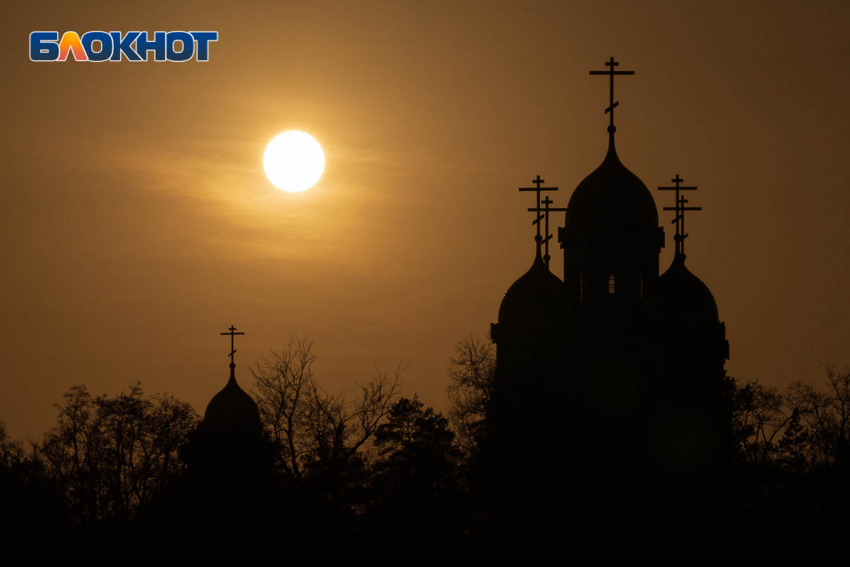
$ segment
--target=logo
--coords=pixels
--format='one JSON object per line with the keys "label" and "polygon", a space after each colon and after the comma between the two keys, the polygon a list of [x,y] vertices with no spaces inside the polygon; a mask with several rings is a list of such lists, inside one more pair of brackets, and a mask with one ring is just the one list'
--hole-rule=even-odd
{"label": "logo", "polygon": [[173,31],[169,32],[157,31],[153,33],[136,31],[122,32],[89,31],[80,36],[76,32],[66,31],[60,40],[58,31],[35,31],[30,34],[29,47],[30,61],[47,62],[65,61],[71,58],[76,61],[102,62],[107,61],[148,61],[152,52],[154,62],[187,62],[194,58],[201,63],[209,61],[210,43],[218,40],[218,31]]}

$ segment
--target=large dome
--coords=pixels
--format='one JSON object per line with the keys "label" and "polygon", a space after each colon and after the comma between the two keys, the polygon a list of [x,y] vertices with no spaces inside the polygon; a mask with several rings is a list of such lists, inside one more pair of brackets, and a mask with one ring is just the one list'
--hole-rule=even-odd
{"label": "large dome", "polygon": [[611,133],[608,152],[601,165],[584,179],[572,194],[567,208],[565,231],[592,232],[603,231],[607,232],[635,234],[658,230],[658,216],[656,206],[652,195],[643,182],[620,162],[615,149],[613,134]]}
{"label": "large dome", "polygon": [[513,283],[505,294],[500,306],[498,318],[499,324],[518,325],[549,323],[561,323],[566,309],[566,296],[563,282],[551,272],[542,259],[539,250],[531,267],[526,273]]}
{"label": "large dome", "polygon": [[677,255],[669,269],[660,276],[652,293],[647,299],[644,309],[644,316],[647,321],[663,324],[719,324],[719,316],[716,302],[709,288],[685,266],[685,255]]}
{"label": "large dome", "polygon": [[231,365],[231,372],[229,380],[225,387],[211,399],[205,411],[204,418],[205,425],[215,430],[229,430],[254,428],[260,424],[260,418],[258,408],[251,396],[241,389],[236,381],[234,369],[236,365]]}

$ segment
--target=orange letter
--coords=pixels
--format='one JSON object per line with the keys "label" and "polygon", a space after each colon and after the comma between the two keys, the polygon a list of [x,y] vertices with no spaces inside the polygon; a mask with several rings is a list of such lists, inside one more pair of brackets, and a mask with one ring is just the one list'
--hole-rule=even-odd
{"label": "orange letter", "polygon": [[70,32],[65,32],[59,44],[60,50],[58,61],[65,61],[70,49],[73,53],[73,57],[75,61],[88,61],[88,58],[82,45],[79,35],[75,32],[68,31]]}

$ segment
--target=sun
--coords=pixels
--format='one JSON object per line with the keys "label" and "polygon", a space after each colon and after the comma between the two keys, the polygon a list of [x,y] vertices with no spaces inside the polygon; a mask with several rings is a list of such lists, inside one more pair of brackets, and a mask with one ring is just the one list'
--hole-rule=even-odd
{"label": "sun", "polygon": [[270,141],[265,150],[263,158],[263,168],[270,182],[280,189],[289,192],[299,192],[307,190],[316,184],[322,176],[325,165],[325,157],[321,145],[311,135],[298,131],[289,131],[278,135]]}

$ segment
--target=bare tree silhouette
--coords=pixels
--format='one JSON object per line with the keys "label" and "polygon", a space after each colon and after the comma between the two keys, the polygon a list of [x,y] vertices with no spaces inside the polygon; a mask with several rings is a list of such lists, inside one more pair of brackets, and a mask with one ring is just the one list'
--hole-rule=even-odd
{"label": "bare tree silhouette", "polygon": [[474,455],[478,450],[484,431],[485,420],[490,407],[495,378],[496,360],[494,345],[488,340],[480,340],[470,336],[457,343],[455,355],[451,360],[447,372],[451,381],[447,389],[450,402],[449,416],[461,448],[468,457]]}
{"label": "bare tree silhouette", "polygon": [[400,365],[391,376],[378,370],[377,376],[364,386],[358,385],[359,395],[352,400],[347,390],[335,395],[327,393],[315,379],[312,368],[316,357],[312,352],[312,338],[293,335],[288,346],[279,353],[273,353],[272,359],[259,362],[253,372],[255,381],[256,399],[262,420],[275,446],[277,464],[286,475],[295,480],[301,480],[321,463],[342,466],[367,446],[387,413],[400,388],[400,378],[405,368]]}

